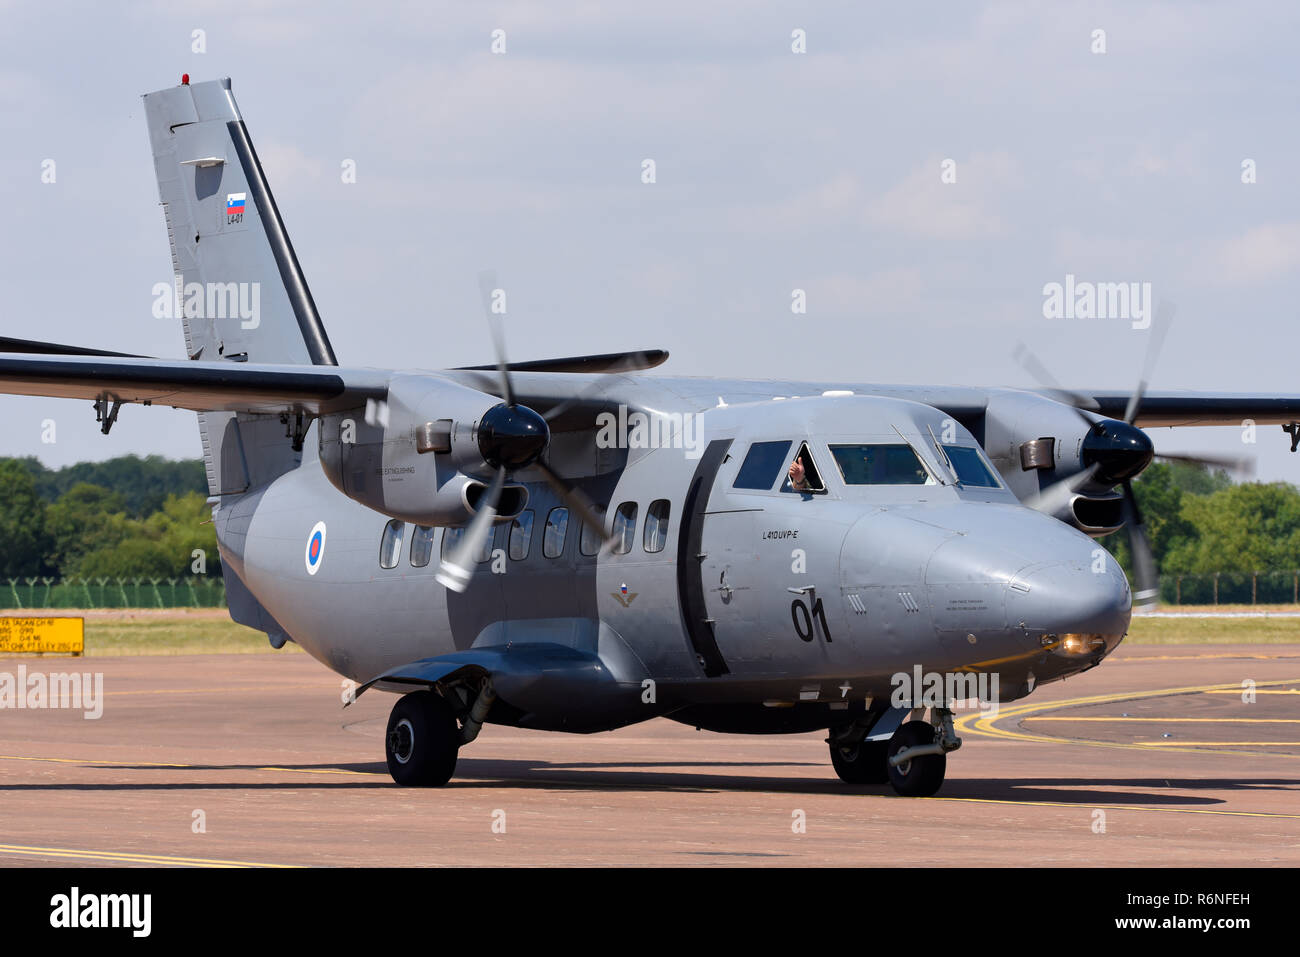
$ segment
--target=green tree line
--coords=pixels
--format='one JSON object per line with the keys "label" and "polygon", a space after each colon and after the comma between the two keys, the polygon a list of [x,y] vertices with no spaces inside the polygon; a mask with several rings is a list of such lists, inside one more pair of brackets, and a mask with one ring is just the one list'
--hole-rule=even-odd
{"label": "green tree line", "polygon": [[97,463],[80,463],[53,471],[32,457],[0,459],[0,577],[40,576],[69,577],[180,577],[192,573],[195,549],[202,551],[207,575],[220,572],[215,534],[206,500],[206,479],[202,461],[170,461],[154,455],[143,458],[131,455]]}
{"label": "green tree line", "polygon": [[[1163,579],[1172,576],[1210,576],[1216,573],[1290,572],[1300,568],[1300,489],[1289,483],[1234,483],[1227,473],[1189,464],[1156,462],[1132,483],[1155,561]],[[1127,532],[1123,530],[1102,540],[1132,576],[1131,555]]]}

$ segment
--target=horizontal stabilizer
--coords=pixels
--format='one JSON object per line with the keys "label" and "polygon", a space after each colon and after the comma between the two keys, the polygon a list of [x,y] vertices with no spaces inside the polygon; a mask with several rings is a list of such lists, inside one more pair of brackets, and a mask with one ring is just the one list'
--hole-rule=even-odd
{"label": "horizontal stabilizer", "polygon": [[4,337],[0,337],[0,353],[43,355],[64,355],[132,358],[146,358],[138,355],[93,349],[83,347]]}

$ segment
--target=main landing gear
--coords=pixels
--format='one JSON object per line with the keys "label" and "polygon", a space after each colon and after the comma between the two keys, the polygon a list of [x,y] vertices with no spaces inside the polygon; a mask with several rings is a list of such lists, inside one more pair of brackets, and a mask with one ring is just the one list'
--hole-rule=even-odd
{"label": "main landing gear", "polygon": [[[456,767],[459,748],[475,739],[496,696],[486,680],[475,694],[462,685],[448,690],[452,700],[432,689],[409,693],[400,697],[393,708],[388,721],[385,743],[388,770],[395,782],[403,786],[443,786],[450,780]],[[452,702],[458,698],[463,716],[459,721]]]}
{"label": "main landing gear", "polygon": [[396,783],[405,786],[440,786],[449,782],[456,766],[460,741],[459,727],[450,707],[444,698],[435,691],[429,690],[406,694],[399,698],[391,712],[387,727],[386,748],[388,770]]}
{"label": "main landing gear", "polygon": [[920,720],[904,720],[907,716],[922,714],[923,710],[893,709],[882,714],[870,725],[856,724],[832,733],[828,741],[833,766],[841,779],[850,784],[880,784],[888,781],[899,795],[911,797],[926,797],[937,793],[945,778],[947,753],[960,747],[962,740],[955,735],[951,709],[933,708],[935,724]]}

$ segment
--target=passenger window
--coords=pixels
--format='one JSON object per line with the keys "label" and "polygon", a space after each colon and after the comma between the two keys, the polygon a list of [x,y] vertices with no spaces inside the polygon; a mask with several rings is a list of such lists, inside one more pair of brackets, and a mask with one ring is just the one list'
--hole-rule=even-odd
{"label": "passenger window", "polygon": [[480,563],[488,561],[491,557],[493,549],[496,533],[496,525],[490,527],[488,532],[484,538],[478,552],[474,557],[475,561]]}
{"label": "passenger window", "polygon": [[[443,544],[441,555],[443,559],[448,558],[465,537],[467,527],[456,527],[447,529],[443,537]],[[472,558],[476,562],[485,562],[490,559],[495,536],[495,527],[492,527],[484,539],[477,554]]]}
{"label": "passenger window", "polygon": [[414,567],[424,567],[428,565],[431,558],[436,531],[434,527],[416,525],[412,535],[409,562]]}
{"label": "passenger window", "polygon": [[380,564],[382,568],[390,569],[396,566],[400,557],[404,527],[406,523],[395,519],[388,522],[384,531],[380,547]]}
{"label": "passenger window", "polygon": [[543,555],[548,558],[555,558],[561,555],[564,549],[565,540],[569,515],[566,507],[554,507],[549,513],[544,531],[543,546]]}
{"label": "passenger window", "polygon": [[526,510],[514,519],[509,534],[509,555],[512,560],[522,560],[527,557],[530,546],[534,515],[533,510]]}
{"label": "passenger window", "polygon": [[634,542],[638,507],[636,502],[625,502],[618,507],[614,519],[612,533],[615,543],[612,550],[614,554],[627,554],[631,549]]}
{"label": "passenger window", "polygon": [[792,441],[779,441],[757,442],[751,445],[733,483],[733,488],[748,489],[770,490],[775,483],[788,454]]}
{"label": "passenger window", "polygon": [[452,553],[463,538],[465,533],[465,527],[450,527],[445,530],[442,543],[441,556],[444,560]]}
{"label": "passenger window", "polygon": [[643,542],[644,550],[648,553],[656,553],[661,551],[665,548],[668,532],[668,524],[670,513],[670,504],[668,500],[660,499],[652,502],[647,512]]}
{"label": "passenger window", "polygon": [[[603,542],[601,529],[590,526],[584,522],[582,528],[580,539],[580,550],[583,555],[588,556],[596,555],[599,551]],[[605,511],[604,506],[593,506],[593,512],[602,519],[602,528]]]}
{"label": "passenger window", "polygon": [[792,482],[788,469],[781,491],[786,492],[813,493],[824,493],[826,490],[807,444],[803,441],[798,452],[792,462],[792,466],[797,463],[802,468],[803,478],[796,484]]}

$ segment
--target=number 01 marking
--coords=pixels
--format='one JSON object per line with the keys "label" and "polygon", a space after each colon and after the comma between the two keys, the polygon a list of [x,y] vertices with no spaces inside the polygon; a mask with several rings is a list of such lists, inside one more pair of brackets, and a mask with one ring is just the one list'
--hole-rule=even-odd
{"label": "number 01 marking", "polygon": [[817,598],[812,607],[811,612],[803,599],[795,599],[791,605],[791,616],[796,633],[800,639],[806,642],[812,642],[815,636],[813,622],[815,618],[825,641],[829,644],[833,640],[825,616],[822,598]]}

